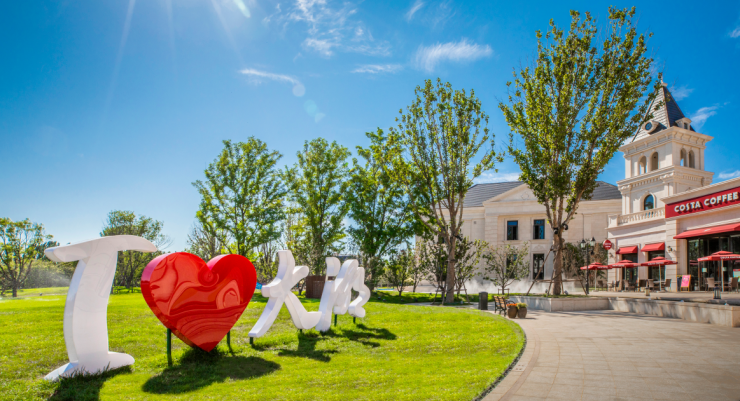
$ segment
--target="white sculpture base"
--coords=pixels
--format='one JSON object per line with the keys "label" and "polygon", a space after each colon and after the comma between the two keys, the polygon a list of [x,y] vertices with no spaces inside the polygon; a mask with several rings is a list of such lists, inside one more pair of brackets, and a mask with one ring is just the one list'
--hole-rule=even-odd
{"label": "white sculpture base", "polygon": [[105,370],[111,370],[134,364],[134,358],[128,354],[112,352],[108,352],[107,358],[97,358],[93,361],[86,361],[83,365],[77,361],[68,363],[51,372],[45,376],[45,380],[50,381],[55,381],[63,377],[70,377],[79,374],[98,373]]}

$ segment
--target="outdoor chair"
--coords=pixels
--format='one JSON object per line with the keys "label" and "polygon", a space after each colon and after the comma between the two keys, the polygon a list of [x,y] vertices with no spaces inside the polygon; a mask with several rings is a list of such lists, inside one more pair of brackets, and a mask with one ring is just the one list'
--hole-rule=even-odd
{"label": "outdoor chair", "polygon": [[640,289],[646,287],[647,285],[647,280],[643,279],[641,279],[638,281],[637,290],[640,291]]}
{"label": "outdoor chair", "polygon": [[733,277],[730,282],[725,284],[725,290],[728,291],[738,291],[738,279],[737,277]]}
{"label": "outdoor chair", "polygon": [[652,279],[648,279],[646,284],[646,288],[648,288],[652,291],[655,291],[655,287],[654,280]]}
{"label": "outdoor chair", "polygon": [[633,291],[635,290],[635,286],[634,283],[629,282],[625,281],[625,290],[630,291],[630,290]]}
{"label": "outdoor chair", "polygon": [[673,279],[666,279],[664,284],[663,289],[665,291],[670,291],[671,285],[671,280]]}
{"label": "outdoor chair", "polygon": [[715,284],[714,278],[706,278],[705,282],[706,284],[706,291],[713,291]]}
{"label": "outdoor chair", "polygon": [[616,289],[618,282],[619,281],[615,282],[613,281],[610,283],[608,283],[607,291],[613,290],[617,290]]}
{"label": "outdoor chair", "polygon": [[597,288],[606,289],[606,286],[603,280],[597,280]]}

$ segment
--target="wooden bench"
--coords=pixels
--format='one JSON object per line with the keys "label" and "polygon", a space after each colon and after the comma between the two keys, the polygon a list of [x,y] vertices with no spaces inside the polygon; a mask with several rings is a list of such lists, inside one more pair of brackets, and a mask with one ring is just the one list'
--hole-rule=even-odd
{"label": "wooden bench", "polygon": [[502,313],[505,313],[507,309],[506,305],[509,299],[501,296],[493,296],[494,305],[495,307],[494,311]]}

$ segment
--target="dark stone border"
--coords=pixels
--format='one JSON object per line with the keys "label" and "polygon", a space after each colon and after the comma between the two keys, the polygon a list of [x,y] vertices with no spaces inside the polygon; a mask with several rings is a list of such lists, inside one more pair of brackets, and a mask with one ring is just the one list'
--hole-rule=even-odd
{"label": "dark stone border", "polygon": [[500,384],[502,380],[508,376],[508,375],[520,360],[527,346],[528,341],[526,333],[521,326],[516,323],[519,326],[522,332],[524,339],[523,345],[519,353],[503,373],[477,397],[472,400],[475,401],[480,401],[484,399],[490,392]]}

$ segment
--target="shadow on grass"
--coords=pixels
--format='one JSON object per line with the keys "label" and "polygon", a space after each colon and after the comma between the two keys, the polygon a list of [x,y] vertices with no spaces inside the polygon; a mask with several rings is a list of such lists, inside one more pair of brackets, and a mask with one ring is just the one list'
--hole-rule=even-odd
{"label": "shadow on grass", "polygon": [[375,348],[381,346],[380,342],[372,341],[372,339],[378,339],[395,340],[397,336],[385,328],[370,328],[363,324],[359,324],[354,327],[359,330],[343,328],[336,331],[332,329],[323,333],[314,332],[298,333],[298,346],[296,350],[291,350],[281,349],[278,354],[280,356],[303,357],[323,362],[327,362],[331,361],[331,355],[340,352],[337,350],[317,350],[316,348],[318,343],[329,338],[344,338]]}
{"label": "shadow on grass", "polygon": [[232,356],[224,353],[217,349],[207,352],[195,348],[187,351],[176,365],[167,368],[160,374],[149,379],[142,387],[143,392],[158,394],[179,394],[194,391],[217,382],[222,382],[227,379],[238,380],[252,379],[266,375],[280,369],[280,364],[257,357]]}
{"label": "shadow on grass", "polygon": [[78,374],[69,378],[64,378],[60,380],[57,389],[49,399],[53,401],[74,400],[74,401],[83,400],[100,400],[99,393],[104,384],[107,380],[121,374],[132,372],[130,365],[113,370],[107,370],[101,373],[93,374]]}

